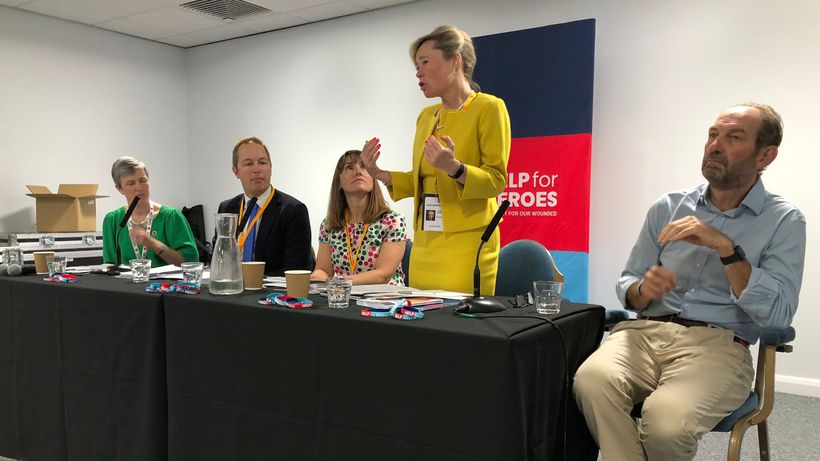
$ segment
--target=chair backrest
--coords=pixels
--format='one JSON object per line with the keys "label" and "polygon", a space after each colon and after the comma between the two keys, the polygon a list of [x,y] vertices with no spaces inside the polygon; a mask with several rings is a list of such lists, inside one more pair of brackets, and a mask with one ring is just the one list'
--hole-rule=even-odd
{"label": "chair backrest", "polygon": [[188,222],[194,236],[196,245],[200,255],[200,261],[207,263],[210,261],[210,250],[207,244],[205,227],[204,222],[204,213],[202,205],[196,205],[191,208],[183,207],[181,211]]}
{"label": "chair backrest", "polygon": [[413,244],[412,240],[407,239],[404,254],[401,263],[402,270],[404,274],[404,280],[405,286],[410,286],[409,275],[409,266],[410,256]]}
{"label": "chair backrest", "polygon": [[532,291],[532,281],[543,280],[549,281],[554,280],[563,282],[564,276],[558,271],[548,250],[538,242],[530,240],[517,240],[503,247],[500,251],[495,293],[498,296],[514,296]]}

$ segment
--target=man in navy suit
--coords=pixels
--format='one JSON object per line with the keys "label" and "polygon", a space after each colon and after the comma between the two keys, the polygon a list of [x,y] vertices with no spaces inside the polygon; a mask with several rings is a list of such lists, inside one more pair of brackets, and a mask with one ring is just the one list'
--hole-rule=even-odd
{"label": "man in navy suit", "polygon": [[270,182],[272,169],[269,151],[262,141],[254,136],[238,140],[233,150],[232,171],[242,184],[243,193],[233,198],[223,201],[218,208],[218,213],[236,213],[240,219],[249,211],[249,217],[238,238],[243,261],[265,261],[265,275],[283,275],[285,270],[297,269],[312,270],[314,266],[314,258],[312,248],[309,215],[305,205],[293,197],[272,187]]}

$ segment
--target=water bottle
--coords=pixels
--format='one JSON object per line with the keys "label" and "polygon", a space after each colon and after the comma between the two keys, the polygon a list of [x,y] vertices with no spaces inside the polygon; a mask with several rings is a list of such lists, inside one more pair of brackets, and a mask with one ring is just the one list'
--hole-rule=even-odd
{"label": "water bottle", "polygon": [[238,215],[229,213],[216,213],[215,217],[216,233],[217,237],[213,252],[210,272],[209,293],[217,295],[227,295],[238,294],[243,291],[243,279],[241,267],[241,260],[238,243],[235,236]]}

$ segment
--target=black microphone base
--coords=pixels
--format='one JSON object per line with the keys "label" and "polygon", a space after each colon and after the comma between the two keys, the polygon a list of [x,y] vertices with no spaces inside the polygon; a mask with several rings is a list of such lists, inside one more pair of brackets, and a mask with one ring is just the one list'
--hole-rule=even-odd
{"label": "black microphone base", "polygon": [[455,308],[453,312],[458,313],[474,314],[479,313],[490,313],[499,312],[505,310],[506,306],[498,299],[492,297],[474,296],[463,299]]}

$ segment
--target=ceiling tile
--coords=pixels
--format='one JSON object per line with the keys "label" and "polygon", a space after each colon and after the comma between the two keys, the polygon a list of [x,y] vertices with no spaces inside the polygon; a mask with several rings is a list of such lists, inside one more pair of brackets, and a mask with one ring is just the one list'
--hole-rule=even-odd
{"label": "ceiling tile", "polygon": [[[152,10],[161,7],[169,5],[168,1],[158,0],[55,0],[60,3],[70,5],[75,8],[79,8],[95,12],[106,16],[110,19],[119,18]],[[174,4],[172,1],[170,5]]]}
{"label": "ceiling tile", "polygon": [[186,47],[257,33],[281,29],[397,4],[407,3],[415,0],[246,0],[252,3],[270,9],[273,13],[229,23],[201,14],[182,9],[178,5],[188,0],[0,0],[0,5],[5,5],[41,14],[88,24],[104,29],[144,38]]}
{"label": "ceiling tile", "polygon": [[136,22],[126,18],[124,19],[117,19],[96,24],[95,27],[101,28],[134,36],[140,37],[153,40],[159,37],[172,35],[174,31],[170,31],[166,28],[160,28]]}
{"label": "ceiling tile", "polygon": [[37,13],[87,24],[94,24],[111,18],[108,16],[72,5],[66,4],[57,0],[40,0],[22,5],[18,8]]}
{"label": "ceiling tile", "polygon": [[254,30],[256,32],[263,32],[295,26],[307,23],[308,21],[302,18],[285,13],[278,14],[270,14],[257,18],[245,20],[238,22],[242,27]]}
{"label": "ceiling tile", "polygon": [[32,1],[30,0],[0,0],[0,5],[3,5],[12,7],[16,7],[24,3]]}
{"label": "ceiling tile", "polygon": [[[143,25],[158,32],[154,37],[164,37],[189,33],[194,31],[212,28],[224,24],[221,20],[175,7],[166,6],[143,13],[133,15],[123,18],[129,22]],[[105,23],[100,25],[106,27]]]}
{"label": "ceiling tile", "polygon": [[317,21],[325,19],[333,18],[366,11],[364,7],[352,3],[346,0],[341,0],[294,11],[290,14],[292,14],[310,21]]}
{"label": "ceiling tile", "polygon": [[275,12],[288,12],[317,5],[328,3],[331,0],[245,0],[250,2],[267,8]]}
{"label": "ceiling tile", "polygon": [[417,0],[352,0],[352,2],[370,10],[375,9],[407,3],[410,3]]}

